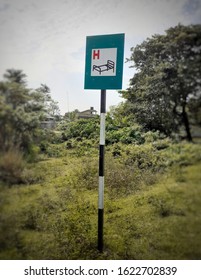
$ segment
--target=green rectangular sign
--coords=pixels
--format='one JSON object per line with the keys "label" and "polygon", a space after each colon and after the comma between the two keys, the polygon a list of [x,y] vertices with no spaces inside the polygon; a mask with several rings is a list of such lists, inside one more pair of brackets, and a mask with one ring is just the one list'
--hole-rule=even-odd
{"label": "green rectangular sign", "polygon": [[124,34],[113,34],[109,35],[87,36],[86,41],[86,49],[85,72],[85,82],[84,89],[122,89],[123,64],[124,52]]}

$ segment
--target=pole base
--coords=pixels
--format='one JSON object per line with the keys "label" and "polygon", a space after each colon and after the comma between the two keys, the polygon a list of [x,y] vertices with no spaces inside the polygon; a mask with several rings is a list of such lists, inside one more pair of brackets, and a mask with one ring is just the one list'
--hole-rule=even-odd
{"label": "pole base", "polygon": [[102,209],[98,209],[98,248],[99,252],[103,252],[103,218],[104,210]]}

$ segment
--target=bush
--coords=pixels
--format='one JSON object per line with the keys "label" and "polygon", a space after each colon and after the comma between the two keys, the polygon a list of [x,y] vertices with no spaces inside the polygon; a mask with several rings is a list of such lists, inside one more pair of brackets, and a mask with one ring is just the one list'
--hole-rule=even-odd
{"label": "bush", "polygon": [[128,194],[134,190],[135,190],[136,184],[137,170],[134,171],[132,168],[128,168],[117,159],[119,158],[115,158],[108,156],[106,157],[105,170],[105,183],[106,187],[111,195],[118,194]]}
{"label": "bush", "polygon": [[52,258],[57,259],[84,259],[88,256],[91,249],[95,250],[94,249],[94,243],[92,247],[92,244],[94,232],[92,230],[91,221],[90,219],[91,211],[94,212],[92,206],[83,201],[80,203],[76,201],[75,206],[71,211],[67,211],[62,215],[57,215],[55,219],[51,221],[51,225],[50,230],[54,237],[54,246],[53,250],[48,253]]}
{"label": "bush", "polygon": [[161,156],[166,159],[166,165],[170,166],[174,165],[181,166],[187,166],[197,162],[201,160],[200,145],[182,142],[181,143],[170,145],[167,149],[161,150]]}
{"label": "bush", "polygon": [[49,144],[47,147],[46,153],[48,156],[49,157],[56,157],[56,158],[64,156],[65,154],[63,147],[60,143],[60,145],[56,144]]}
{"label": "bush", "polygon": [[45,176],[45,172],[43,168],[34,167],[29,165],[27,169],[26,166],[23,171],[21,176],[22,180],[22,183],[29,184],[41,183],[44,180]]}
{"label": "bush", "polygon": [[99,119],[97,118],[94,118],[90,119],[80,119],[69,123],[67,129],[62,133],[62,137],[65,141],[70,139],[79,137],[84,138],[92,139],[93,138],[98,137],[99,133]]}
{"label": "bush", "polygon": [[40,147],[36,146],[38,145],[31,144],[29,147],[29,149],[27,153],[25,155],[25,160],[28,162],[34,162],[38,160],[38,156],[40,151]]}
{"label": "bush", "polygon": [[3,212],[0,216],[0,259],[24,259],[24,249],[22,237],[19,226],[19,217],[15,214],[7,215],[9,214],[3,214]]}
{"label": "bush", "polygon": [[124,127],[120,128],[113,126],[115,127],[111,127],[107,132],[106,130],[106,144],[112,144],[117,143],[130,144],[134,143],[139,144],[143,144],[144,142],[144,138],[139,128],[133,127]]}
{"label": "bush", "polygon": [[3,153],[0,158],[0,179],[10,184],[21,183],[22,183],[22,174],[25,166],[25,162],[24,162],[22,153],[16,148],[16,149],[13,148]]}
{"label": "bush", "polygon": [[129,166],[133,166],[142,170],[148,169],[152,171],[153,172],[159,171],[160,169],[164,167],[164,160],[163,156],[160,155],[157,149],[150,144],[146,144],[144,145],[127,147],[126,151],[126,155],[124,158],[124,163]]}
{"label": "bush", "polygon": [[94,158],[90,158],[83,156],[83,157],[80,163],[77,164],[76,168],[71,175],[71,176],[73,183],[77,189],[82,188],[91,189],[89,190],[97,188],[98,184],[98,159]]}

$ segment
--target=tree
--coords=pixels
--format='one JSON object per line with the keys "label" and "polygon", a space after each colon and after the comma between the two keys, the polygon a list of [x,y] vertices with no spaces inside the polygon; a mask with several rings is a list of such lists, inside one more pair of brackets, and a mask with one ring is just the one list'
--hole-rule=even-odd
{"label": "tree", "polygon": [[26,75],[20,70],[15,70],[11,69],[13,70],[8,70],[4,76],[6,80],[0,82],[0,152],[4,153],[5,152],[14,147],[18,148],[28,155],[33,144],[37,143],[42,133],[40,127],[41,121],[47,111],[47,104],[54,102],[48,92],[49,88],[43,85],[41,89],[32,90],[27,87],[25,80],[23,80]]}
{"label": "tree", "polygon": [[24,74],[22,70],[10,69],[8,69],[4,75],[4,79],[5,78],[10,82],[14,82],[20,84],[26,85],[26,79],[25,81],[26,75],[27,74]]}
{"label": "tree", "polygon": [[74,121],[78,119],[79,110],[77,109],[76,109],[71,112],[69,112],[65,113],[64,118],[64,119],[70,121],[68,122],[73,121]]}
{"label": "tree", "polygon": [[133,116],[130,113],[129,103],[123,102],[115,106],[111,106],[108,111],[106,116],[107,124],[105,125],[109,126],[108,128],[109,130],[109,127],[113,127],[120,128],[129,126],[133,124],[134,120]]}
{"label": "tree", "polygon": [[200,62],[201,52],[201,25],[194,25],[184,26],[179,24],[175,27],[168,29],[164,35],[155,35],[147,39],[141,44],[131,49],[132,53],[129,61],[133,62],[137,72],[130,81],[130,87],[125,91],[121,91],[122,95],[132,104],[132,111],[135,115],[137,121],[147,129],[152,129],[161,131],[168,135],[175,131],[177,131],[184,127],[186,132],[187,139],[192,142],[189,117],[189,105],[193,103],[191,101],[193,98],[195,104],[201,93],[201,66]]}
{"label": "tree", "polygon": [[37,125],[36,118],[32,114],[28,114],[28,109],[31,97],[29,90],[26,87],[26,83],[23,79],[26,75],[20,70],[15,70],[11,69],[6,71],[8,72],[3,76],[8,80],[0,82],[0,145],[0,150],[6,152],[12,147],[18,147],[25,150],[28,149],[28,144],[30,141],[30,134]]}
{"label": "tree", "polygon": [[59,107],[58,102],[53,100],[51,97],[50,93],[50,89],[47,85],[43,84],[41,84],[41,86],[37,89],[35,94],[38,95],[37,99],[41,101],[40,102],[44,108],[44,110],[46,113],[47,114],[58,119],[60,119],[60,111]]}

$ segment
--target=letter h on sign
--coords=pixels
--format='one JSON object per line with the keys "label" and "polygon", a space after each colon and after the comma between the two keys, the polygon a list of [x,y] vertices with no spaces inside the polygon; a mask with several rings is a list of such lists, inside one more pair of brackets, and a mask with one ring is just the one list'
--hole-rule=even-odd
{"label": "letter h on sign", "polygon": [[99,59],[100,57],[100,50],[96,50],[98,51],[94,50],[93,53],[93,60],[97,59],[95,58]]}

